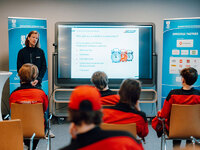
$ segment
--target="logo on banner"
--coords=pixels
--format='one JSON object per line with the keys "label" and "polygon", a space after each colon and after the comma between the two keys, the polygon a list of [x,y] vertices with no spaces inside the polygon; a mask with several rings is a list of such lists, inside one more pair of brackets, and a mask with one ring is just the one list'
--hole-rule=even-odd
{"label": "logo on banner", "polygon": [[16,27],[16,20],[14,19],[12,19],[12,27]]}
{"label": "logo on banner", "polygon": [[169,29],[170,27],[170,21],[166,21],[166,28]]}
{"label": "logo on banner", "polygon": [[25,47],[25,43],[26,37],[25,35],[21,35],[21,43],[22,47]]}
{"label": "logo on banner", "polygon": [[14,80],[20,81],[18,80],[20,80],[18,74],[18,72],[14,78]]}

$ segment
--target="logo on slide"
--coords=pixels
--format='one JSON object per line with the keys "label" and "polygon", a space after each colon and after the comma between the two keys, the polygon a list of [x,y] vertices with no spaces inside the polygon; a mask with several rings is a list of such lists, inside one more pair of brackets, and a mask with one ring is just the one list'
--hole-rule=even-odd
{"label": "logo on slide", "polygon": [[133,60],[133,51],[131,50],[126,50],[122,49],[124,50],[120,50],[116,48],[112,50],[111,51],[111,59],[113,63],[117,63],[131,61]]}
{"label": "logo on slide", "polygon": [[111,50],[111,59],[113,63],[119,63],[121,59],[121,51],[118,49],[115,49]]}
{"label": "logo on slide", "polygon": [[125,33],[135,33],[137,31],[135,30],[125,30],[124,34]]}
{"label": "logo on slide", "polygon": [[127,61],[132,61],[133,59],[133,51],[131,50],[127,50]]}
{"label": "logo on slide", "polygon": [[119,61],[123,62],[127,62],[127,51],[123,51],[125,50],[121,51],[121,60]]}

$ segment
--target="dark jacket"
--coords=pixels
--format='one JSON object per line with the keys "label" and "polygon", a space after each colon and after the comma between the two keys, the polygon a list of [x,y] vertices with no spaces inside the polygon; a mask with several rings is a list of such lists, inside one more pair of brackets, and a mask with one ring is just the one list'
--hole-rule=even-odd
{"label": "dark jacket", "polygon": [[42,80],[43,76],[44,77],[46,70],[47,69],[45,56],[43,50],[39,48],[35,47],[36,48],[29,47],[25,47],[21,49],[18,54],[17,61],[17,72],[18,72],[22,65],[26,63],[31,63],[37,66],[39,71],[39,74],[37,80],[39,81],[39,85],[41,84]]}

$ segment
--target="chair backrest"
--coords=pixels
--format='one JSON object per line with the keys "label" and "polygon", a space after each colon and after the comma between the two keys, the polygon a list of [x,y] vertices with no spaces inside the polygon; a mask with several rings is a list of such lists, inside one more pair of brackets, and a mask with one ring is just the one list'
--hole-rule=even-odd
{"label": "chair backrest", "polygon": [[169,138],[190,138],[190,136],[197,137],[195,138],[200,138],[200,104],[192,105],[183,105],[173,104],[172,106],[170,119],[169,134]]}
{"label": "chair backrest", "polygon": [[23,150],[23,134],[21,122],[19,119],[15,119],[17,120],[12,120],[0,121],[0,149],[3,150]]}
{"label": "chair backrest", "polygon": [[136,123],[121,124],[114,124],[106,123],[102,123],[101,126],[102,129],[105,130],[117,130],[126,131],[130,133],[135,137],[137,136],[136,127]]}
{"label": "chair backrest", "polygon": [[25,137],[30,138],[33,134],[34,133],[36,134],[35,138],[44,138],[45,134],[44,127],[44,120],[43,105],[41,104],[20,104],[12,103],[11,106],[11,119],[19,119],[22,121],[23,135]]}

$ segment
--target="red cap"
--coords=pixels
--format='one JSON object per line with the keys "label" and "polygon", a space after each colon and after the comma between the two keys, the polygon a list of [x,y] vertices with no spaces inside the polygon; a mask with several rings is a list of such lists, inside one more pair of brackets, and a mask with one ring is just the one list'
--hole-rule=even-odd
{"label": "red cap", "polygon": [[[100,94],[98,90],[95,87],[87,85],[83,85],[75,88],[70,97],[69,108],[75,110],[85,110],[96,111],[101,109]],[[83,100],[85,103],[87,100],[87,103],[83,104]],[[80,106],[81,103],[81,108]],[[89,107],[87,106],[89,105]],[[88,103],[89,101],[89,104]]]}

